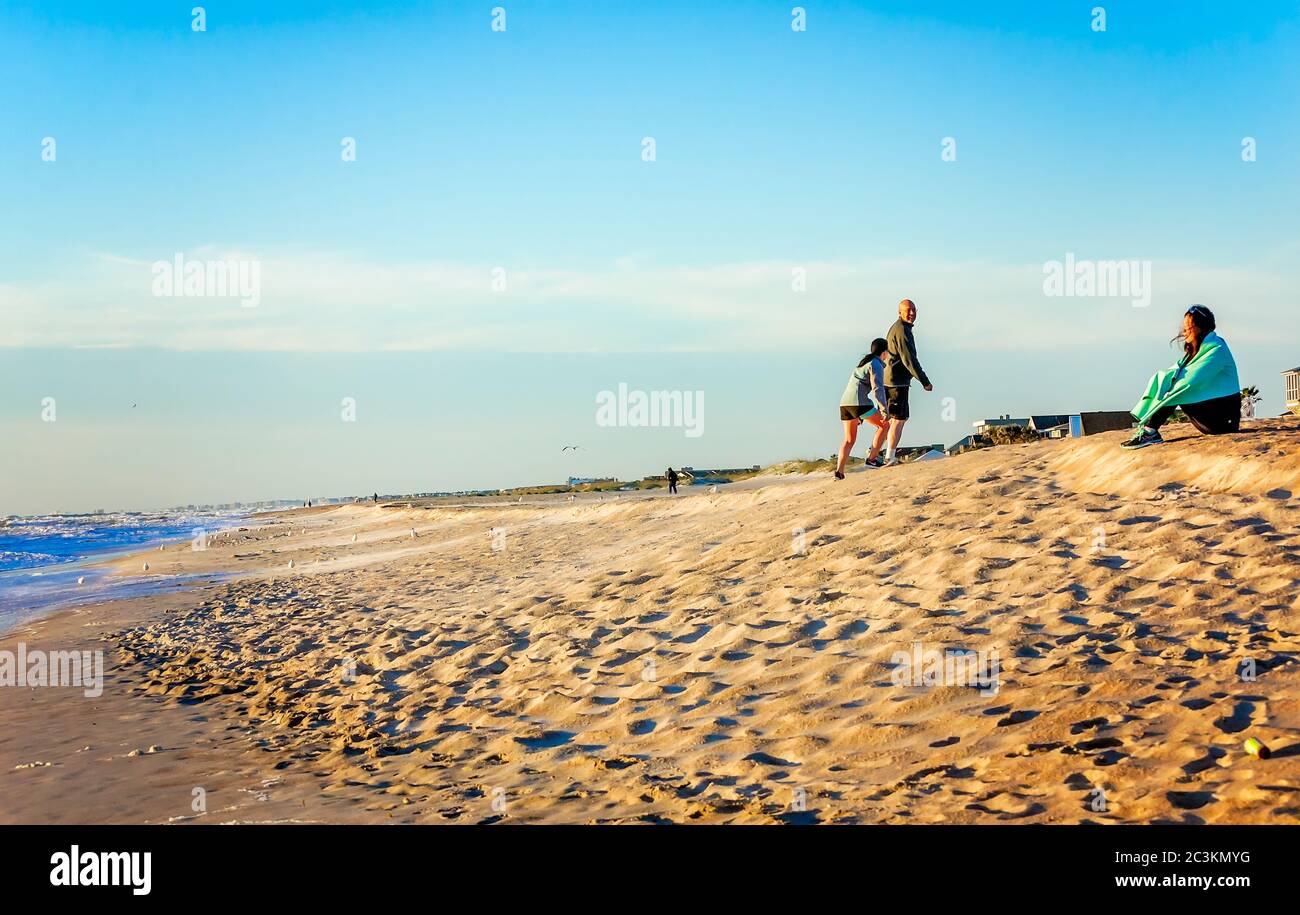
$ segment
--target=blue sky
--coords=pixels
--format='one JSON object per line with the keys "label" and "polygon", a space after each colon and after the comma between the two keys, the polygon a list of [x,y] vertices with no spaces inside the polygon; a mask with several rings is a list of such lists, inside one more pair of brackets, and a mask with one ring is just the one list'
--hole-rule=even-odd
{"label": "blue sky", "polygon": [[[807,31],[790,30],[792,3],[207,3],[207,32],[191,31],[190,3],[6,3],[0,11],[0,296],[0,472],[24,484],[0,493],[0,513],[530,483],[583,474],[638,476],[671,464],[738,464],[831,453],[840,437],[834,401],[865,343],[887,329],[900,296],[918,301],[921,354],[938,390],[917,403],[907,441],[955,441],[983,414],[1129,407],[1149,373],[1172,360],[1167,341],[1187,303],[1214,307],[1247,382],[1264,388],[1266,414],[1281,409],[1279,371],[1299,363],[1300,14],[1294,4],[1142,3],[806,3]],[[150,294],[150,265],[178,253],[195,259],[253,258],[261,265],[262,303],[250,310],[229,299],[160,299]],[[597,429],[594,396],[618,386],[705,391],[707,434],[689,441],[676,429]],[[1071,251],[1079,258],[1151,260],[1153,302],[1043,296],[1042,265]],[[358,398],[358,422],[339,422],[342,396]],[[41,423],[41,398],[53,396],[59,421]],[[341,161],[341,138],[356,138],[357,161]],[[1106,32],[1092,31],[1092,6],[1106,7]],[[1257,161],[1242,162],[1242,138],[1256,138]],[[506,32],[490,30],[495,5],[506,8]],[[941,397],[955,398],[957,421],[941,419]],[[57,160],[41,161],[43,138],[56,139]],[[956,140],[956,161],[940,158],[943,138]],[[656,161],[641,160],[645,136],[656,140]],[[792,270],[805,271],[807,291],[791,291]]]}

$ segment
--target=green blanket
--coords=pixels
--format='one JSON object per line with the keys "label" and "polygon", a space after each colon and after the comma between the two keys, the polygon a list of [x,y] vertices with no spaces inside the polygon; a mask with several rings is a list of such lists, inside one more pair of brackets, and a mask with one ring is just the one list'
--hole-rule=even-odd
{"label": "green blanket", "polygon": [[1139,423],[1145,423],[1159,408],[1200,402],[1239,393],[1240,389],[1237,367],[1225,341],[1212,331],[1204,339],[1195,357],[1185,365],[1181,363],[1152,376],[1146,392],[1131,412]]}

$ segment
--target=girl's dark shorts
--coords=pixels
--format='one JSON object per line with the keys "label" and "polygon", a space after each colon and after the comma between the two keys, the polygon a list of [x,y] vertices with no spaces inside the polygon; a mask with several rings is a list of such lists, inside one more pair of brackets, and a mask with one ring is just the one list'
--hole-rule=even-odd
{"label": "girl's dark shorts", "polygon": [[848,406],[840,405],[840,419],[843,421],[859,420],[868,417],[877,412],[875,405],[852,405]]}

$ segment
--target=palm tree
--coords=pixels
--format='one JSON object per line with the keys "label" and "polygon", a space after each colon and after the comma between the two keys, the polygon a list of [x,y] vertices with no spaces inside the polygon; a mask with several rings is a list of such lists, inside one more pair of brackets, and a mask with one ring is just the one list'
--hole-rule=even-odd
{"label": "palm tree", "polygon": [[1242,405],[1241,414],[1243,419],[1253,419],[1255,415],[1255,404],[1263,400],[1257,386],[1249,386],[1242,389],[1241,393],[1242,397]]}

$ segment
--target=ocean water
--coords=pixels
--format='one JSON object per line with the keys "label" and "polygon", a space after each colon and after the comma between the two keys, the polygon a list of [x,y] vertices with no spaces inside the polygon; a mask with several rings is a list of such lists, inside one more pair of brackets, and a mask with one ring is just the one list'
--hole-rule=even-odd
{"label": "ocean water", "polygon": [[193,576],[156,576],[126,581],[109,576],[104,570],[86,568],[90,563],[140,549],[194,538],[201,531],[208,535],[237,525],[248,516],[243,511],[132,512],[0,518],[0,629],[63,606],[184,587]]}

